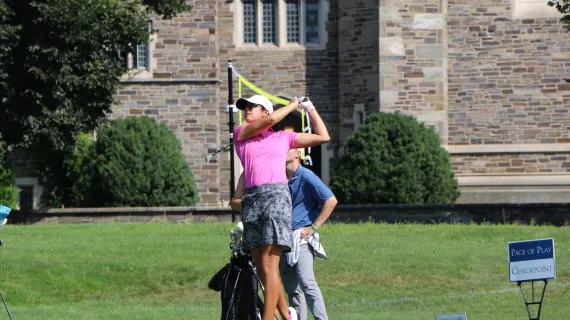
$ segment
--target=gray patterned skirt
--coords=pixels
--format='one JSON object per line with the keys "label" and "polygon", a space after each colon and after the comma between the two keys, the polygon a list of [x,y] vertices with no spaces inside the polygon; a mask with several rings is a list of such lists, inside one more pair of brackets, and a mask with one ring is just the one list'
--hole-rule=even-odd
{"label": "gray patterned skirt", "polygon": [[244,225],[243,244],[245,250],[249,250],[273,244],[279,245],[283,247],[284,252],[290,252],[292,228],[291,230],[292,209],[290,192],[287,183],[273,183],[247,188],[245,194],[242,199],[242,220]]}

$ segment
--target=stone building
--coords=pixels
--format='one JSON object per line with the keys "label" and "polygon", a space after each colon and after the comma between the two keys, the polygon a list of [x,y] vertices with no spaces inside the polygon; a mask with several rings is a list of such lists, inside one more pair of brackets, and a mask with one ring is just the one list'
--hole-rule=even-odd
{"label": "stone building", "polygon": [[249,80],[272,94],[289,98],[310,93],[331,132],[332,142],[313,151],[317,171],[325,182],[329,180],[331,159],[341,154],[347,138],[371,112],[401,112],[413,115],[440,132],[442,146],[450,152],[452,164],[463,191],[460,202],[564,202],[570,190],[570,132],[570,83],[565,83],[563,78],[570,78],[570,45],[567,30],[559,21],[561,15],[542,0],[379,0],[375,1],[301,0],[189,0],[192,10],[170,20],[152,19],[152,27],[158,31],[147,45],[141,45],[131,63],[133,71],[123,79],[123,87],[115,96],[120,103],[114,109],[113,117],[148,115],[167,125],[181,141],[188,163],[195,175],[203,205],[228,204],[230,176],[229,154],[225,153],[206,164],[205,156],[228,143],[227,105],[228,95],[227,60],[232,59],[235,68]]}

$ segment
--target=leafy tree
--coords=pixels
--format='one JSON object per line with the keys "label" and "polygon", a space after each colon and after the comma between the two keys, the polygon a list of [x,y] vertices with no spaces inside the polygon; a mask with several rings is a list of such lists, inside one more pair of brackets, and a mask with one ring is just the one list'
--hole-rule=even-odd
{"label": "leafy tree", "polygon": [[[564,16],[559,20],[563,23],[570,26],[570,0],[552,0],[548,2],[548,6],[556,7],[560,13],[564,14]],[[570,78],[566,78],[566,82],[570,82]],[[570,31],[570,28],[566,30]]]}
{"label": "leafy tree", "polygon": [[88,205],[90,199],[92,183],[92,179],[94,172],[94,143],[89,135],[83,133],[78,136],[75,149],[72,153],[58,152],[54,153],[43,162],[47,164],[41,173],[42,183],[44,190],[44,202],[56,207],[79,207]]}
{"label": "leafy tree", "polygon": [[418,122],[415,118],[398,113],[377,113],[370,115],[363,126],[348,139],[344,153],[333,167],[331,187],[340,202],[354,204],[422,204],[453,203],[459,195],[458,185],[451,167],[448,153],[440,145],[440,140],[436,131]]}
{"label": "leafy tree", "polygon": [[565,23],[566,24],[570,24],[570,0],[550,0],[552,1],[548,1],[548,5],[554,7],[556,7],[560,13],[564,14],[563,18],[561,18],[561,22]]}
{"label": "leafy tree", "polygon": [[119,85],[119,77],[127,71],[123,53],[131,52],[134,44],[148,41],[148,12],[153,11],[168,17],[188,9],[184,0],[0,0],[0,132],[8,145],[38,150],[38,156],[54,150],[73,150],[78,132],[91,132],[105,117],[113,102],[113,97]]}
{"label": "leafy tree", "polygon": [[189,9],[182,0],[0,0],[0,134],[8,146],[27,149],[29,156],[34,158],[39,167],[42,183],[48,187],[52,204],[74,205],[78,201],[70,181],[77,172],[69,171],[70,161],[76,161],[76,136],[81,132],[91,132],[103,122],[113,103],[113,96],[120,85],[119,78],[128,71],[125,61],[125,55],[133,50],[133,44],[146,42],[149,38],[148,22],[151,11],[168,18]]}
{"label": "leafy tree", "polygon": [[94,175],[92,179],[92,186],[93,194],[90,205],[107,207],[120,206],[170,206],[193,205],[198,202],[198,194],[193,175],[184,158],[180,143],[172,132],[165,126],[148,117],[132,117],[112,121],[110,125],[103,128],[98,132],[94,150]]}
{"label": "leafy tree", "polygon": [[7,167],[6,162],[5,152],[3,143],[0,140],[0,204],[12,208],[16,208],[17,204],[17,191],[13,184],[14,175],[14,171]]}

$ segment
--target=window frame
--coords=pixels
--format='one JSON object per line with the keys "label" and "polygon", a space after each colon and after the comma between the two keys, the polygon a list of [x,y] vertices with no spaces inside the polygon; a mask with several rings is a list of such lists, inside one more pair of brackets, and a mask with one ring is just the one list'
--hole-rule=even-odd
{"label": "window frame", "polygon": [[[155,49],[157,39],[158,29],[154,29],[154,20],[148,20],[148,26],[150,34],[147,42],[135,45],[131,45],[132,51],[123,56],[127,70],[127,71],[121,78],[121,80],[144,79],[149,79],[153,78],[153,71],[157,66],[157,61],[153,56]],[[145,67],[138,64],[139,59],[139,46],[144,46],[146,51],[144,54],[146,61]]]}
{"label": "window frame", "polygon": [[328,0],[317,0],[318,4],[318,42],[307,43],[305,40],[307,31],[306,26],[306,0],[297,0],[299,4],[299,16],[298,21],[299,37],[299,41],[291,42],[288,41],[288,33],[287,0],[274,0],[275,11],[275,41],[272,43],[263,42],[263,4],[264,0],[255,0],[256,14],[256,23],[255,42],[245,42],[244,4],[244,0],[238,0],[233,3],[234,7],[234,22],[237,28],[234,28],[234,42],[237,49],[247,49],[255,46],[264,49],[295,48],[318,49],[323,49],[328,41],[328,34],[326,31],[326,23],[328,19],[329,5]]}

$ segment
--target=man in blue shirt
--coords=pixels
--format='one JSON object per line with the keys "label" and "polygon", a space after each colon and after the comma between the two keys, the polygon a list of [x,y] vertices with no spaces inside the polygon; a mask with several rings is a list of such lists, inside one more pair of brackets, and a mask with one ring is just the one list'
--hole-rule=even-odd
{"label": "man in blue shirt", "polygon": [[288,260],[284,256],[280,260],[280,270],[284,287],[288,295],[290,306],[296,309],[300,320],[307,320],[307,303],[316,320],[323,320],[328,319],[324,302],[321,291],[315,279],[313,268],[313,262],[316,252],[308,240],[314,235],[330,216],[337,203],[336,198],[330,189],[311,171],[300,164],[301,150],[293,149],[288,152],[287,163],[287,174],[292,202],[292,225],[293,233],[299,237],[298,260],[292,267],[287,265]]}

